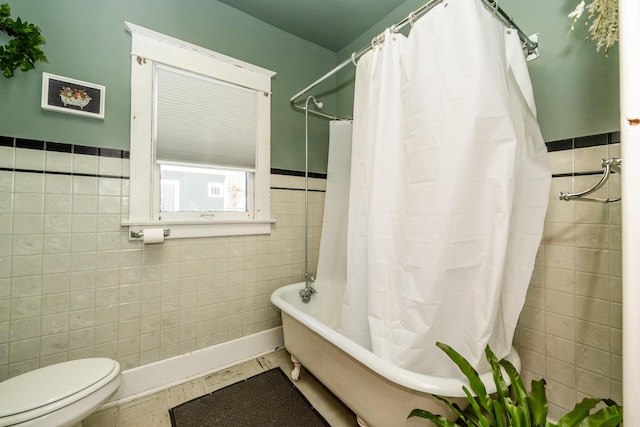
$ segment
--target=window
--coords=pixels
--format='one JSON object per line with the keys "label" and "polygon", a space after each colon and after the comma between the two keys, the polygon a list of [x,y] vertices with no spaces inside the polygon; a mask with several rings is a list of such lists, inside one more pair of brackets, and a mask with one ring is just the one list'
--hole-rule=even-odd
{"label": "window", "polygon": [[167,218],[174,212],[182,213],[189,212],[194,213],[196,217],[206,216],[210,213],[235,212],[249,212],[247,192],[247,182],[248,172],[168,164],[159,164],[160,172],[160,216]]}
{"label": "window", "polygon": [[269,233],[272,221],[269,213],[270,89],[272,72],[128,23],[127,27],[132,35],[130,216],[123,224],[138,228],[155,225],[171,229],[171,237],[190,237]]}

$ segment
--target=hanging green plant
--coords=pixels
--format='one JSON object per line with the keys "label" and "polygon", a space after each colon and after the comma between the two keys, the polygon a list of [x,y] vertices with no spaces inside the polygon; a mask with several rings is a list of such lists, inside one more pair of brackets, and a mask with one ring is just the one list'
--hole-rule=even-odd
{"label": "hanging green plant", "polygon": [[35,68],[35,62],[40,61],[47,62],[47,59],[40,47],[45,41],[38,26],[27,22],[23,22],[19,17],[15,20],[10,18],[10,8],[8,4],[2,4],[0,7],[0,32],[6,33],[10,38],[8,43],[0,47],[0,68],[4,77],[9,78],[13,76],[16,68],[26,71]]}

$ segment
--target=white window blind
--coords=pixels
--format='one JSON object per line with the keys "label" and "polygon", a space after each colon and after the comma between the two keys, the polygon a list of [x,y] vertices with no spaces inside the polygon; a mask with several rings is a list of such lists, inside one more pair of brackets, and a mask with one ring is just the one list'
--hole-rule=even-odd
{"label": "white window blind", "polygon": [[155,93],[156,155],[157,160],[212,165],[249,171],[254,171],[256,166],[257,122],[257,91],[234,85],[201,75],[156,64],[155,81]]}

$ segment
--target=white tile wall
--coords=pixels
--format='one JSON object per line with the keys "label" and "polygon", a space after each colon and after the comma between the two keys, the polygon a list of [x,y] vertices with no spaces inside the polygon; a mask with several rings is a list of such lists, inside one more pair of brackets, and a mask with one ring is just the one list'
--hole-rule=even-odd
{"label": "white tile wall", "polygon": [[[212,345],[280,325],[280,317],[270,304],[269,296],[278,286],[302,280],[304,256],[304,182],[302,178],[278,175],[272,177],[272,212],[277,221],[270,236],[254,236],[169,240],[161,245],[146,246],[129,240],[119,221],[128,214],[128,159],[55,152],[1,146],[0,151],[0,168],[29,170],[33,172],[0,171],[0,380],[46,365],[80,357],[103,356],[117,358],[125,369]],[[324,198],[323,191],[310,191],[312,267],[315,270]],[[311,190],[324,190],[324,179],[311,179]]]}
{"label": "white tile wall", "polygon": [[[620,203],[605,204],[576,201],[558,201],[558,192],[581,191],[598,182],[599,176],[580,176],[553,179],[542,244],[540,248],[529,293],[516,332],[514,342],[520,350],[523,362],[523,377],[528,380],[544,377],[547,381],[547,391],[551,418],[558,419],[584,397],[606,397],[621,402],[621,253]],[[619,157],[621,151],[618,144],[549,153],[553,174],[599,170],[602,158]],[[607,185],[592,196],[597,197],[614,197],[620,194],[619,175],[612,175]]]}

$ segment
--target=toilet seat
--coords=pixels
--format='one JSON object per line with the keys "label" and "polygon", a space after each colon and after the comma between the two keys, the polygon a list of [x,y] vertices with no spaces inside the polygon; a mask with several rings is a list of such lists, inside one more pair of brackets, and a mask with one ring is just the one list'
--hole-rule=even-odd
{"label": "toilet seat", "polygon": [[81,400],[104,387],[117,378],[119,386],[120,365],[116,361],[106,358],[88,358],[75,360],[49,366],[25,373],[0,383],[0,426],[12,425],[44,416]]}

